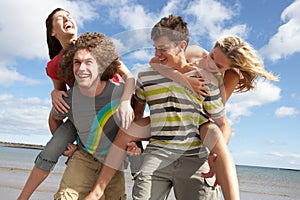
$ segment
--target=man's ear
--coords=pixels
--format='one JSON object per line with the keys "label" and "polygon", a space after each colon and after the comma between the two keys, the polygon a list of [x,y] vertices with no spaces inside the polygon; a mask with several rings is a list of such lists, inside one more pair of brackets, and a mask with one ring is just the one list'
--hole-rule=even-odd
{"label": "man's ear", "polygon": [[184,40],[183,39],[180,43],[180,49],[181,51],[185,51],[185,50],[187,46],[187,42]]}

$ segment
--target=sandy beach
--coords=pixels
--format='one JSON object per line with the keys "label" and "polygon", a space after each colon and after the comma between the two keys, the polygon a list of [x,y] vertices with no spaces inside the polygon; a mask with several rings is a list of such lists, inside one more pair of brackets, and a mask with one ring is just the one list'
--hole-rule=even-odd
{"label": "sandy beach", "polygon": [[[5,199],[10,200],[16,199],[20,192],[31,170],[16,168],[1,167],[0,170],[0,174],[1,180],[0,189],[1,199]],[[61,175],[60,173],[52,173],[48,178],[38,189],[34,194],[31,199],[34,200],[49,199],[53,199],[53,195],[54,193],[57,189],[57,185],[52,181],[60,179]]]}
{"label": "sandy beach", "polygon": [[[5,167],[0,167],[0,199],[7,200],[15,200],[19,194],[31,170],[28,169],[15,168]],[[30,199],[31,200],[51,200],[58,187],[59,182],[63,172],[58,172],[55,169],[44,182],[40,186],[34,193]],[[289,198],[285,196],[279,196],[275,195],[270,197],[270,194],[264,194],[260,192],[255,192],[243,191],[243,188],[241,191],[241,199],[244,200],[271,200],[269,199],[276,200],[297,200],[293,198]],[[131,175],[127,171],[126,175],[127,181],[127,185],[126,189],[128,200],[132,200],[131,195],[131,189],[133,183],[131,179]],[[169,200],[176,200],[172,191],[168,199]]]}
{"label": "sandy beach", "polygon": [[[298,170],[290,170],[273,168],[269,168],[245,166],[237,166],[238,177],[240,186],[241,198],[243,200],[295,200],[299,199],[300,193],[300,174]],[[33,148],[13,148],[0,145],[0,200],[16,200],[33,166],[34,159],[40,150]],[[62,157],[57,164],[54,170],[43,183],[39,186],[30,199],[33,200],[52,200],[54,194],[58,188],[61,177],[65,168],[65,163],[66,158]],[[131,200],[131,193],[133,182],[129,170],[125,170],[127,199]],[[168,200],[174,200],[175,198],[173,192],[171,190]]]}
{"label": "sandy beach", "polygon": [[[24,144],[6,143],[0,142],[0,184],[0,199],[7,200],[16,200],[22,189],[26,181],[33,166],[34,159],[38,153],[43,147],[39,145],[30,145]],[[47,200],[53,199],[53,195],[57,190],[66,165],[65,166],[66,157],[61,157],[58,162],[54,169],[47,178],[38,188],[32,195],[31,200]],[[126,193],[128,197],[128,200],[132,199],[131,196],[131,191],[133,183],[131,174],[130,174],[129,170],[125,170],[126,186]]]}
{"label": "sandy beach", "polygon": [[[13,168],[7,167],[0,167],[0,175],[1,179],[0,184],[0,199],[7,200],[15,200],[19,194],[30,172],[30,169]],[[44,182],[40,186],[34,193],[31,198],[31,200],[42,200],[53,199],[53,196],[56,191],[58,187],[59,182],[63,172],[58,172],[55,169]],[[131,192],[132,182],[130,174],[126,173],[127,189],[127,194],[130,200]]]}
{"label": "sandy beach", "polygon": [[[33,165],[34,157],[43,147],[40,145],[30,145],[11,143],[7,143],[1,142],[0,147],[8,147],[9,151],[5,152],[1,151],[0,178],[0,199],[11,200],[16,200],[23,187]],[[61,167],[57,167],[49,176],[44,183],[41,184],[41,185],[33,195],[31,199],[34,200],[49,199],[53,199],[53,193],[57,190],[59,181],[62,175],[62,171]],[[27,152],[24,154],[20,154],[17,152],[23,152],[21,151]],[[27,156],[28,153],[31,156]]]}

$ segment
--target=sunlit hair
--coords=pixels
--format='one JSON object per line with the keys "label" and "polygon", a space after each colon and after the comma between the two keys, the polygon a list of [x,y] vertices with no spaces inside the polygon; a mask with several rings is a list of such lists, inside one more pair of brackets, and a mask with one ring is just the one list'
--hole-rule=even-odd
{"label": "sunlit hair", "polygon": [[160,37],[165,36],[167,36],[170,40],[171,41],[175,42],[176,44],[181,41],[184,40],[188,43],[189,43],[189,33],[186,22],[184,22],[181,16],[170,15],[167,17],[163,17],[158,23],[153,26],[151,33],[151,39],[154,41]]}
{"label": "sunlit hair", "polygon": [[245,92],[255,88],[254,81],[260,76],[266,79],[277,81],[278,77],[274,76],[273,74],[269,72],[264,69],[264,64],[262,60],[258,55],[255,49],[248,43],[244,41],[240,38],[236,36],[226,36],[219,38],[215,44],[214,48],[219,47],[231,62],[230,68],[236,68],[241,74],[240,78],[239,83],[235,89],[235,92]]}
{"label": "sunlit hair", "polygon": [[117,71],[118,66],[122,63],[119,62],[119,57],[115,49],[113,42],[109,38],[102,34],[98,33],[90,33],[88,32],[81,35],[76,41],[74,45],[72,45],[67,49],[63,51],[63,55],[59,64],[59,72],[60,76],[69,82],[74,84],[75,78],[73,72],[73,60],[75,53],[79,50],[85,49],[90,52],[91,52],[100,68],[100,71],[104,71],[101,76],[101,80],[108,80],[114,77]]}
{"label": "sunlit hair", "polygon": [[57,12],[62,11],[69,12],[61,8],[55,8],[57,9],[53,10],[47,18],[46,21],[46,32],[48,48],[49,55],[50,59],[54,58],[55,56],[59,54],[62,49],[62,47],[58,39],[51,35],[52,34],[53,24],[53,17]]}

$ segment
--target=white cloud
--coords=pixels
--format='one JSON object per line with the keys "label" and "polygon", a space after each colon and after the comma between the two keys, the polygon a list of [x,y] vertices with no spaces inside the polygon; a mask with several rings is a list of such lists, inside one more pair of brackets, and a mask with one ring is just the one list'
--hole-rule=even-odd
{"label": "white cloud", "polygon": [[9,86],[15,83],[16,82],[22,82],[28,84],[36,84],[40,82],[40,81],[32,79],[21,74],[16,71],[16,69],[11,69],[7,67],[4,66],[4,67],[0,65],[0,85],[7,86]]}
{"label": "white cloud", "polygon": [[234,158],[236,164],[254,166],[275,167],[285,168],[290,169],[299,169],[300,163],[300,155],[299,153],[291,152],[277,152],[273,151],[271,152],[265,151],[261,151],[248,150],[244,151],[238,151],[232,152],[232,154]]}
{"label": "white cloud", "polygon": [[39,135],[50,134],[47,122],[51,104],[50,105],[50,100],[46,99],[41,99],[37,97],[25,98],[17,98],[10,94],[0,94],[0,129],[2,135],[13,135],[16,137],[23,134],[28,135],[34,134]]}
{"label": "white cloud", "polygon": [[153,56],[153,52],[149,53],[149,51],[142,49],[137,51],[136,51],[131,54],[129,58],[136,59],[140,61],[144,61],[144,62],[148,63]]}
{"label": "white cloud", "polygon": [[299,153],[285,152],[271,152],[267,154],[269,154],[269,155],[282,158],[287,158],[285,159],[291,158],[296,159],[300,159],[300,153],[298,152]]}
{"label": "white cloud", "polygon": [[281,89],[278,87],[274,85],[269,81],[259,80],[257,83],[257,87],[253,90],[249,92],[245,93],[243,93],[233,94],[229,101],[226,105],[227,112],[231,122],[238,122],[241,116],[249,116],[253,113],[251,111],[253,107],[262,106],[268,103],[274,102],[279,100],[281,98],[280,93]]}
{"label": "white cloud", "polygon": [[[183,16],[184,20],[189,19],[189,28],[192,36],[203,38],[207,39],[208,37],[213,43],[219,36],[223,35],[234,34],[246,38],[247,34],[247,26],[244,24],[237,24],[231,25],[227,23],[239,14],[240,6],[239,4],[231,5],[227,7],[223,4],[215,0],[208,0],[188,1],[188,3],[183,3],[179,0],[170,0],[160,9],[155,12],[151,12],[144,7],[134,1],[128,1],[124,0],[117,3],[118,7],[114,6],[117,1],[102,1],[98,3],[106,8],[102,11],[109,14],[110,23],[118,23],[127,30],[132,30],[144,28],[151,28],[161,18],[173,13],[174,14]],[[149,34],[147,36],[149,39]]]}
{"label": "white cloud", "polygon": [[133,65],[131,69],[131,71],[134,77],[137,78],[137,75],[140,70],[148,66],[146,65],[148,64],[142,63],[137,63]]}
{"label": "white cloud", "polygon": [[126,28],[127,29],[136,29],[145,28],[153,25],[155,21],[157,18],[150,13],[146,13],[146,12],[142,6],[138,5],[134,5],[130,6],[126,6],[119,9],[120,24]]}
{"label": "white cloud", "polygon": [[279,27],[277,32],[274,36],[270,38],[269,43],[260,50],[261,54],[265,57],[273,61],[276,61],[282,58],[286,57],[295,53],[300,52],[300,11],[299,13],[300,7],[300,0],[296,0],[282,12],[281,19],[284,23],[283,25]]}
{"label": "white cloud", "polygon": [[[191,1],[186,8],[183,13],[197,19],[189,22],[189,27],[191,32],[194,36],[207,39],[208,37],[214,43],[216,39],[223,35],[231,34],[240,36],[245,39],[247,35],[247,26],[244,24],[235,24],[231,25],[227,22],[238,16],[240,8],[240,4],[231,5],[226,8],[226,5],[214,0],[201,0],[197,1]],[[201,40],[199,43],[201,44]]]}
{"label": "white cloud", "polygon": [[172,0],[168,1],[166,5],[161,9],[160,17],[162,17],[167,16],[172,13],[179,13],[179,12],[184,10],[185,8],[185,4],[184,2],[183,4],[181,0]]}
{"label": "white cloud", "polygon": [[283,106],[279,108],[275,111],[275,116],[280,117],[293,116],[298,114],[299,113],[296,108]]}
{"label": "white cloud", "polygon": [[[103,7],[103,12],[101,13],[102,17],[106,17],[103,15],[107,15],[104,23],[117,23],[122,27],[123,27],[127,30],[146,28],[152,27],[153,25],[159,17],[154,13],[148,12],[144,7],[139,4],[136,4],[135,1],[127,1],[125,0],[121,1],[117,1],[113,0],[115,1],[105,1],[97,2],[100,7]],[[119,6],[114,6],[117,4]]]}
{"label": "white cloud", "polygon": [[130,30],[119,33],[112,36],[111,37],[113,40],[117,50],[120,55],[128,54],[138,50],[153,48],[153,45],[150,36],[151,29],[149,28],[145,28],[141,29],[138,29]]}

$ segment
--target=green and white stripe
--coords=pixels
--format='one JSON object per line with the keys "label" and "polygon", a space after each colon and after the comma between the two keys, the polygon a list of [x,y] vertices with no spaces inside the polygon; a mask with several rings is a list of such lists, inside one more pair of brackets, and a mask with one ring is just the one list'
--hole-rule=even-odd
{"label": "green and white stripe", "polygon": [[224,113],[224,109],[218,88],[212,84],[210,88],[212,89],[211,95],[208,100],[207,98],[197,99],[192,92],[181,85],[169,79],[164,77],[150,67],[144,69],[138,74],[136,94],[136,99],[143,103],[148,103],[150,111],[151,127],[151,133],[150,146],[165,147],[172,149],[187,151],[194,149],[199,148],[202,144],[199,138],[199,126],[209,120],[209,116],[222,116]]}

